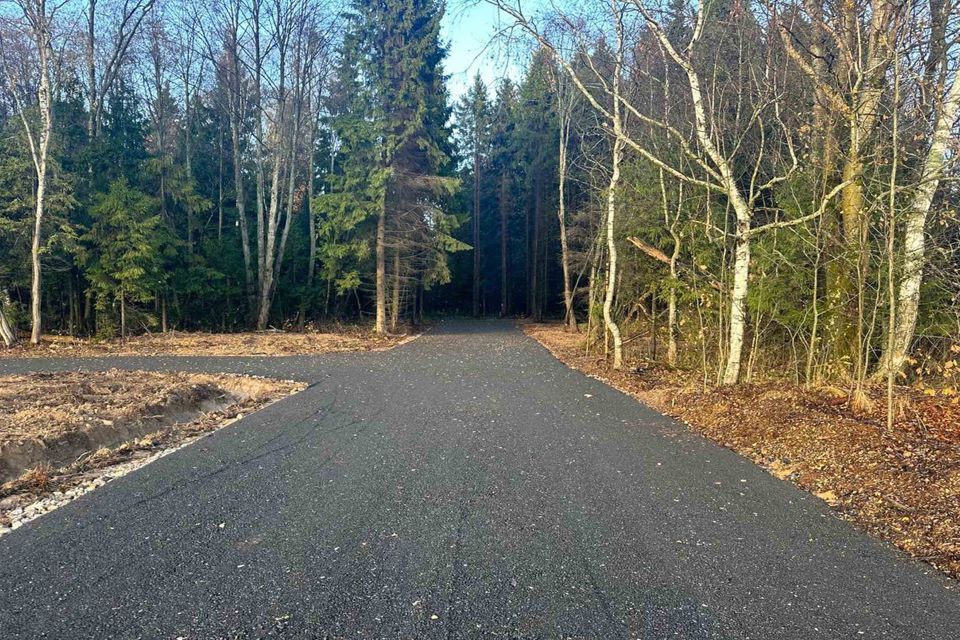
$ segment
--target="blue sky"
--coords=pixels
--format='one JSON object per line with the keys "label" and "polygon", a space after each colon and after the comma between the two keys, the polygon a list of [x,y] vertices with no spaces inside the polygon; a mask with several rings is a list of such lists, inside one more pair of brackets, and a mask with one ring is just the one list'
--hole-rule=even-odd
{"label": "blue sky", "polygon": [[477,72],[490,87],[505,74],[516,77],[515,69],[507,50],[500,42],[491,40],[499,29],[505,26],[495,7],[481,0],[448,0],[443,22],[443,37],[449,46],[448,58],[445,62],[445,71],[450,76],[449,85],[452,98],[456,100],[463,94]]}

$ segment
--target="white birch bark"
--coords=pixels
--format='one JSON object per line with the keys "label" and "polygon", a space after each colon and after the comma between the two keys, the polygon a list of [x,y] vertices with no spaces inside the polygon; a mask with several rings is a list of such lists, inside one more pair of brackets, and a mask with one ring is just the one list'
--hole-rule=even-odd
{"label": "white birch bark", "polygon": [[571,284],[570,259],[566,223],[566,196],[565,192],[568,160],[567,155],[567,147],[569,143],[571,122],[571,115],[569,106],[572,101],[560,90],[561,84],[558,80],[558,114],[559,118],[558,165],[558,212],[564,299],[565,311],[565,324],[570,331],[579,331],[573,305],[573,292]]}
{"label": "white birch bark", "polygon": [[616,192],[620,177],[620,163],[623,151],[623,139],[622,112],[620,104],[621,69],[623,56],[622,25],[618,22],[617,38],[618,44],[617,55],[612,84],[613,88],[612,120],[614,136],[611,159],[611,175],[607,197],[606,233],[607,249],[607,267],[605,295],[603,309],[605,327],[612,340],[614,357],[613,368],[618,369],[622,368],[623,358],[622,339],[619,327],[613,318],[612,310],[617,278],[617,253],[615,229],[617,199]]}
{"label": "white birch bark", "polygon": [[[662,28],[641,5],[640,10],[664,49],[685,73],[690,93],[695,119],[695,132],[697,141],[715,168],[721,185],[736,215],[734,272],[730,303],[727,358],[722,379],[724,384],[736,384],[739,379],[742,351],[746,324],[750,253],[750,230],[752,218],[752,206],[740,191],[729,161],[719,150],[711,137],[699,77],[688,57],[679,53],[673,45]],[[694,34],[687,49],[688,55],[699,38],[705,22],[704,7],[700,5]]]}
{"label": "white birch bark", "polygon": [[37,95],[40,118],[40,126],[36,136],[26,116],[24,107],[18,96],[15,80],[11,77],[5,61],[3,65],[21,118],[34,166],[36,181],[34,221],[31,248],[31,344],[39,344],[42,332],[41,304],[42,300],[42,271],[40,258],[43,221],[46,201],[49,148],[53,130],[52,85],[51,75],[54,56],[51,29],[51,15],[44,0],[18,3],[23,15],[30,27],[37,54],[39,76]]}
{"label": "white birch bark", "polygon": [[944,172],[947,148],[950,140],[952,128],[960,111],[960,73],[957,73],[942,105],[935,124],[931,145],[924,162],[920,177],[920,183],[913,197],[907,216],[904,235],[904,253],[902,273],[897,299],[896,326],[890,352],[884,355],[880,367],[881,372],[891,368],[896,373],[902,369],[915,333],[925,255],[925,226],[934,197]]}
{"label": "white birch bark", "polygon": [[16,334],[8,322],[4,313],[5,308],[9,305],[9,294],[4,290],[0,292],[0,339],[2,339],[6,347],[12,347],[16,342]]}

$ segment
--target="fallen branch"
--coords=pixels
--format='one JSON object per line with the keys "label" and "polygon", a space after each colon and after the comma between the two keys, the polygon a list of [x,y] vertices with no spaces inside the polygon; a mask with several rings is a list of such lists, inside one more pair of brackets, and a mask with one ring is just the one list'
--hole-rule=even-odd
{"label": "fallen branch", "polygon": [[[626,239],[646,255],[659,262],[670,265],[671,259],[663,252],[655,247],[644,242],[638,238],[631,236]],[[709,285],[717,291],[723,291],[723,287],[720,283],[716,282],[705,268],[698,266],[698,269],[707,276]],[[678,264],[677,267],[683,271],[693,271],[688,266]]]}

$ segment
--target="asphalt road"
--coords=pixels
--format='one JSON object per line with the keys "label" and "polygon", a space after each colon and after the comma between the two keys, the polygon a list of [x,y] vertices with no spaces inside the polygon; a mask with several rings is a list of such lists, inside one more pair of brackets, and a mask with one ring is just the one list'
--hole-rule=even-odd
{"label": "asphalt road", "polygon": [[593,379],[569,370],[507,322],[447,321],[419,339],[392,351],[307,358],[159,358],[0,362],[0,372],[106,366],[247,372],[308,380],[311,387],[0,538],[0,638],[89,638],[695,638],[887,638],[954,639],[960,637],[960,598],[953,582],[835,518],[823,503]]}

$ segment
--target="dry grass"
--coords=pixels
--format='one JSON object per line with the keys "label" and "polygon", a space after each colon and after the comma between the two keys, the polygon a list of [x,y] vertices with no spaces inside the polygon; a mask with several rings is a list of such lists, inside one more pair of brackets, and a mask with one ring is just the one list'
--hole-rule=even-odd
{"label": "dry grass", "polygon": [[[69,372],[0,377],[0,459],[5,453],[7,444],[15,448],[19,443],[42,443],[43,447],[76,440],[75,434],[96,429],[101,431],[139,424],[157,424],[156,430],[137,437],[122,435],[118,446],[93,446],[59,469],[45,460],[0,486],[0,499],[12,496],[18,504],[27,504],[55,491],[65,490],[82,483],[103,469],[132,460],[144,460],[156,453],[180,446],[305,386],[300,383],[224,374],[200,374],[111,371],[94,373]],[[0,508],[0,526],[8,523]]]}
{"label": "dry grass", "polygon": [[229,400],[258,402],[290,391],[299,385],[226,374],[200,374],[149,372],[129,372],[116,369],[103,372],[66,372],[0,376],[0,443],[40,438],[53,439],[71,431],[102,427],[118,426],[164,415],[170,409],[195,406],[229,396]]}
{"label": "dry grass", "polygon": [[47,464],[40,464],[24,473],[20,479],[23,485],[31,491],[37,494],[41,494],[46,493],[49,487],[52,475],[52,468]]}
{"label": "dry grass", "polygon": [[391,348],[403,341],[403,337],[383,337],[361,328],[346,328],[333,331],[282,332],[278,331],[237,333],[172,332],[131,337],[125,343],[119,340],[99,341],[52,335],[44,336],[40,345],[21,344],[9,349],[0,349],[0,357],[61,357],[174,355],[193,356],[273,356],[312,355],[335,352],[381,350]]}

